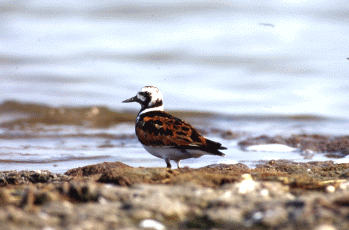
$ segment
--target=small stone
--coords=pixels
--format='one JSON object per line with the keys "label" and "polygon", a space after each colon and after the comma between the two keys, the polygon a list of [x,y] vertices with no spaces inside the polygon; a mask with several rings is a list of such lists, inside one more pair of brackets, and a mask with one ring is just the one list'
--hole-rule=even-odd
{"label": "small stone", "polygon": [[132,218],[133,219],[139,220],[142,219],[148,219],[152,217],[153,215],[154,214],[150,211],[145,209],[130,209],[128,213],[130,214],[128,216]]}
{"label": "small stone", "polygon": [[345,181],[345,182],[340,183],[339,188],[342,190],[344,190],[348,189],[349,185],[349,181]]}
{"label": "small stone", "polygon": [[34,192],[35,188],[31,186],[27,187],[24,194],[22,199],[20,203],[20,207],[25,209],[28,210],[33,208],[34,202],[35,201]]}
{"label": "small stone", "polygon": [[330,185],[326,187],[326,192],[331,193],[335,192],[335,190],[336,190],[334,186]]}
{"label": "small stone", "polygon": [[139,225],[141,228],[152,229],[159,230],[163,230],[167,228],[161,223],[155,220],[151,219],[146,219],[142,221],[141,221]]}
{"label": "small stone", "polygon": [[264,216],[262,220],[262,223],[268,227],[275,228],[276,228],[279,226],[281,226],[288,221],[288,212],[283,208],[278,206],[272,209],[268,209],[264,214]]}
{"label": "small stone", "polygon": [[65,215],[71,215],[73,212],[73,206],[69,201],[65,201],[57,201],[49,203],[44,205],[42,211],[50,215],[60,215],[58,216]]}
{"label": "small stone", "polygon": [[241,227],[242,227],[244,219],[241,210],[231,207],[226,208],[222,207],[224,208],[217,208],[209,209],[207,212],[207,216],[209,220],[209,221],[213,222],[213,226],[220,227],[232,229],[237,229]]}
{"label": "small stone", "polygon": [[269,195],[269,191],[266,189],[262,189],[260,192],[260,194],[264,197],[268,197]]}
{"label": "small stone", "polygon": [[188,206],[178,198],[173,197],[173,191],[175,190],[170,187],[161,185],[156,186],[142,185],[137,187],[137,191],[130,200],[130,204],[132,208],[140,209],[144,209],[158,213],[165,217],[182,219],[186,217],[186,215],[189,210]]}
{"label": "small stone", "polygon": [[337,228],[331,225],[324,224],[324,225],[317,226],[314,230],[337,230]]}
{"label": "small stone", "polygon": [[30,181],[34,183],[47,183],[51,181],[52,180],[52,176],[46,171],[36,170],[38,171],[34,171],[30,177]]}
{"label": "small stone", "polygon": [[250,174],[243,174],[242,177],[243,179],[244,180],[239,183],[237,183],[238,193],[243,194],[253,191],[255,188],[255,183],[252,178]]}
{"label": "small stone", "polygon": [[0,206],[4,206],[10,204],[11,202],[11,197],[10,193],[8,189],[0,188]]}
{"label": "small stone", "polygon": [[20,176],[17,174],[11,174],[13,175],[8,175],[6,179],[6,184],[13,184],[15,185],[20,184]]}
{"label": "small stone", "polygon": [[95,183],[88,183],[80,184],[72,183],[69,190],[69,196],[79,201],[87,202],[88,201],[98,201],[99,193]]}
{"label": "small stone", "polygon": [[254,213],[253,212],[252,219],[254,222],[258,222],[261,221],[264,216],[265,216],[263,212],[259,211],[258,211]]}
{"label": "small stone", "polygon": [[43,205],[43,204],[57,200],[58,200],[58,199],[57,195],[52,192],[48,192],[48,191],[46,192],[41,192],[35,195],[35,204],[38,205]]}
{"label": "small stone", "polygon": [[65,195],[68,195],[69,193],[70,188],[70,184],[67,182],[63,182],[62,184],[57,187],[58,191]]}

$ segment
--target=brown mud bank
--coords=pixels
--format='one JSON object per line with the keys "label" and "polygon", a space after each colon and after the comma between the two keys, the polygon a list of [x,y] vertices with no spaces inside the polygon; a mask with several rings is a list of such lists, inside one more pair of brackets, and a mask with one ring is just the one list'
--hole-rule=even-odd
{"label": "brown mud bank", "polygon": [[0,115],[1,121],[0,127],[10,129],[26,129],[39,124],[52,125],[72,125],[90,127],[95,128],[100,127],[104,128],[122,122],[133,121],[135,116],[133,113],[124,112],[120,113],[113,111],[107,107],[99,106],[75,107],[54,107],[45,105],[30,103],[24,103],[16,101],[4,101],[0,106]]}
{"label": "brown mud bank", "polygon": [[[39,124],[50,125],[69,125],[80,126],[90,128],[106,128],[124,122],[133,122],[135,121],[138,110],[122,111],[117,111],[105,106],[54,106],[43,104],[21,102],[14,100],[6,100],[0,104],[0,128],[6,128],[10,130],[15,128],[25,130]],[[257,116],[253,115],[230,115],[201,111],[184,111],[174,110],[169,113],[184,120],[189,119],[200,125],[206,127],[209,120],[215,119],[227,121],[244,122],[250,121],[265,122],[287,121],[288,122],[304,121],[311,122],[320,121],[324,122],[338,120],[325,117],[310,115],[261,115]],[[216,130],[210,130],[214,132]]]}
{"label": "brown mud bank", "polygon": [[69,170],[64,175],[51,173],[47,171],[4,171],[0,173],[0,218],[3,228],[12,229],[42,229],[46,228],[63,229],[111,229],[119,228],[138,229],[149,227],[155,229],[224,229],[228,228],[251,229],[347,229],[349,225],[349,164],[335,164],[331,161],[325,162],[297,163],[285,161],[271,161],[252,169],[242,164],[228,165],[212,165],[197,169],[185,168],[172,170],[164,168],[135,168],[118,162],[97,164]]}
{"label": "brown mud bank", "polygon": [[[125,122],[134,122],[136,118],[138,111],[116,111],[104,106],[84,106],[80,107],[64,106],[55,107],[43,104],[27,103],[12,100],[8,100],[0,104],[0,128],[27,130],[34,127],[39,124],[50,125],[67,125],[80,126],[88,128],[105,128]],[[189,117],[207,119],[217,116],[215,114],[206,112],[173,111],[172,111],[173,115],[187,118]]]}

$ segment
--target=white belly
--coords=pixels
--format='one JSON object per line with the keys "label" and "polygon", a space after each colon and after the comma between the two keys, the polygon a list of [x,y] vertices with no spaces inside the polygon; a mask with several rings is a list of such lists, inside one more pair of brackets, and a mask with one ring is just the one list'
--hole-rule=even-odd
{"label": "white belly", "polygon": [[144,148],[151,154],[159,158],[165,159],[176,160],[174,161],[191,158],[196,158],[200,157],[205,154],[209,154],[209,153],[199,150],[191,150],[193,149],[185,150],[183,151],[175,148],[167,147],[157,147],[147,146],[143,145]]}

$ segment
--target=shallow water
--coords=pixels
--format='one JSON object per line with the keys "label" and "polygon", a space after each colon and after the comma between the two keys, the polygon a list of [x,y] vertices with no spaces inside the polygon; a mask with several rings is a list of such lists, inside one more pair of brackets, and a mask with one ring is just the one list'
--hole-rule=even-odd
{"label": "shallow water", "polygon": [[[267,3],[224,1],[110,1],[100,2],[90,0],[81,4],[74,1],[31,1],[27,2],[1,1],[0,6],[0,101],[2,105],[0,115],[1,133],[0,155],[1,169],[33,169],[40,168],[63,172],[68,168],[99,162],[119,160],[133,166],[164,166],[164,162],[145,153],[134,137],[132,122],[139,106],[120,103],[133,95],[144,85],[154,85],[160,88],[164,95],[166,109],[191,112],[195,115],[180,113],[197,127],[206,130],[209,137],[222,142],[229,148],[226,158],[208,157],[184,161],[183,166],[197,167],[226,160],[233,162],[249,162],[252,166],[256,161],[277,158],[303,160],[299,154],[265,153],[244,152],[237,148],[237,140],[225,140],[211,130],[216,127],[253,136],[260,135],[314,133],[337,135],[348,135],[349,99],[348,60],[349,21],[347,14],[349,7],[348,1],[271,1]],[[311,160],[323,160],[322,154],[318,154]],[[3,102],[13,100],[12,107]]]}
{"label": "shallow water", "polygon": [[[110,110],[104,107],[53,107],[15,102],[11,101],[0,104],[0,117],[2,121],[0,128],[0,164],[1,170],[22,170],[49,169],[50,171],[63,173],[71,168],[108,161],[120,161],[131,166],[154,167],[165,167],[165,161],[154,157],[146,152],[136,138],[134,132],[134,122],[137,111],[126,113],[122,113]],[[300,162],[317,160],[333,160],[339,162],[346,162],[348,158],[334,158],[326,157],[324,153],[315,153],[310,156],[303,153],[298,149],[293,150],[275,149],[265,146],[258,151],[244,151],[238,146],[238,142],[247,138],[262,135],[276,135],[289,136],[293,134],[313,133],[320,134],[343,135],[348,130],[349,121],[341,119],[327,119],[309,116],[280,116],[276,117],[264,116],[230,116],[212,113],[184,112],[172,111],[172,113],[190,122],[210,139],[220,142],[229,149],[224,151],[227,157],[205,156],[195,159],[182,160],[182,166],[199,167],[217,163],[236,163],[240,162],[253,167],[261,161],[266,161],[274,159],[286,159]],[[237,134],[236,139],[225,138],[223,134],[227,131],[231,131]]]}

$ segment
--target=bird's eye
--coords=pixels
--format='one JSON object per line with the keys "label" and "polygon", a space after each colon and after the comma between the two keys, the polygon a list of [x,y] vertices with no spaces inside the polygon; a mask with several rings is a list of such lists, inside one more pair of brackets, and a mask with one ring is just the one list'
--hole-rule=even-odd
{"label": "bird's eye", "polygon": [[146,97],[144,93],[143,92],[139,92],[137,95],[137,98],[142,101],[145,101],[146,99]]}

